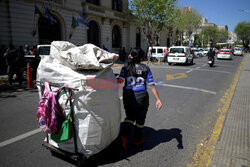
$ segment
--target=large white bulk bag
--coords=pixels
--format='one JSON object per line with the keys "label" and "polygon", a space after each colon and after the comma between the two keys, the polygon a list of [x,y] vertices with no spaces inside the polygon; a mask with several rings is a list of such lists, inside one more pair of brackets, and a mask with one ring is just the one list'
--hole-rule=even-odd
{"label": "large white bulk bag", "polygon": [[[113,71],[110,67],[117,57],[117,55],[105,51],[91,44],[89,44],[78,47],[68,42],[60,41],[52,42],[50,56],[43,56],[37,70],[37,80],[42,82],[47,81],[56,83],[65,84],[72,88],[79,89],[73,91],[73,105],[76,129],[77,146],[78,152],[82,153],[88,157],[99,152],[108,146],[118,135],[120,126],[121,116],[117,85],[115,81],[115,77]],[[73,139],[60,143],[55,143],[53,140],[49,139],[50,144],[61,149],[74,153],[74,146]],[[60,104],[65,104],[67,97],[62,95],[59,100]],[[109,87],[105,87],[105,84],[108,79]],[[40,86],[38,86],[39,94],[41,94]],[[92,79],[96,79],[95,84]],[[68,57],[70,52],[71,58]],[[88,68],[93,70],[87,70]],[[99,55],[104,54],[105,56]]]}

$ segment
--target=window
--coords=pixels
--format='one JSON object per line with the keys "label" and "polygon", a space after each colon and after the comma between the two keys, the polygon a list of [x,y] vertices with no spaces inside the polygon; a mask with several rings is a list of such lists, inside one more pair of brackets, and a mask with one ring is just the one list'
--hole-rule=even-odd
{"label": "window", "polygon": [[140,48],[141,46],[141,35],[140,30],[141,29],[137,28],[136,33],[136,48]]}
{"label": "window", "polygon": [[158,48],[157,53],[163,53],[163,49],[159,49]]}
{"label": "window", "polygon": [[119,27],[116,25],[113,27],[112,34],[112,47],[115,48],[120,48],[121,46],[121,35]]}
{"label": "window", "polygon": [[184,53],[184,48],[171,48],[170,53]]}
{"label": "window", "polygon": [[57,21],[52,24],[47,18],[43,17],[40,17],[38,22],[39,28],[38,26],[39,43],[40,44],[49,44],[53,41],[57,40],[61,40],[61,29],[60,24],[58,19],[52,15],[51,16]]}
{"label": "window", "polygon": [[112,0],[112,9],[117,11],[122,12],[123,5],[122,4],[122,0]]}
{"label": "window", "polygon": [[100,5],[100,4],[99,0],[87,0],[87,2],[92,4],[99,5]]}
{"label": "window", "polygon": [[88,43],[91,43],[97,46],[98,46],[100,45],[99,40],[100,42],[99,37],[99,28],[96,22],[92,21],[90,21],[89,24],[90,25],[88,31],[87,30],[88,38]]}

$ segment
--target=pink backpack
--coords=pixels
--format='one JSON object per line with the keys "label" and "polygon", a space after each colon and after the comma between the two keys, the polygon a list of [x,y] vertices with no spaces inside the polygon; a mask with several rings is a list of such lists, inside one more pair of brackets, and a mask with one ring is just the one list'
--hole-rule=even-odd
{"label": "pink backpack", "polygon": [[63,122],[64,122],[65,118],[64,114],[56,98],[57,93],[65,86],[63,86],[58,89],[54,91],[51,90],[48,82],[45,82],[44,85],[44,93],[42,97],[39,102],[37,112],[37,119],[39,127],[45,132],[47,133],[54,134],[60,129]]}

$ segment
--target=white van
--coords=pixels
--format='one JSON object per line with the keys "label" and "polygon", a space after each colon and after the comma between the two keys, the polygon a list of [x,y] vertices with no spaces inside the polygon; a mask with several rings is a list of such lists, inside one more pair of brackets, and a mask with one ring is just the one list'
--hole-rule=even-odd
{"label": "white van", "polygon": [[[151,61],[153,61],[159,58],[160,58],[161,62],[164,58],[164,49],[167,49],[167,47],[161,46],[153,46],[152,49]],[[149,50],[151,50],[151,47],[149,47]]]}
{"label": "white van", "polygon": [[190,47],[182,46],[174,46],[169,48],[169,53],[167,58],[169,66],[170,65],[174,63],[189,64],[193,64],[193,54],[192,56]]}

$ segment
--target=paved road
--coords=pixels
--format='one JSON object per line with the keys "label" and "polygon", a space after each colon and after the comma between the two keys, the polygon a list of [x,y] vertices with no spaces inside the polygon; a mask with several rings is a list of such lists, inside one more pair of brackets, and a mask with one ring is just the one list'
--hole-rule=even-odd
{"label": "paved road", "polygon": [[[217,108],[221,105],[219,101],[224,94],[225,90],[228,88],[243,57],[234,57],[234,61],[220,60],[216,60],[215,68],[208,67],[206,57],[194,59],[194,65],[187,66],[183,65],[175,65],[171,66],[163,64],[150,65],[152,71],[155,79],[158,85],[158,89],[163,103],[163,107],[161,111],[157,111],[154,105],[155,101],[150,91],[150,105],[145,128],[146,142],[145,147],[136,149],[132,147],[126,152],[121,151],[117,145],[90,159],[89,164],[96,164],[100,166],[145,166],[149,167],[154,166],[165,167],[186,166],[190,161],[195,150],[195,145],[201,142],[209,133],[212,128],[217,116]],[[0,122],[0,166],[35,166],[39,167],[56,166],[75,166],[70,163],[64,161],[51,155],[46,149],[41,146],[44,134],[37,130],[36,115],[35,117],[38,98],[38,93],[34,90],[26,90],[24,91],[0,92],[0,109],[1,113]],[[120,68],[114,68],[115,73],[119,73]],[[118,94],[122,95],[121,90]]]}

